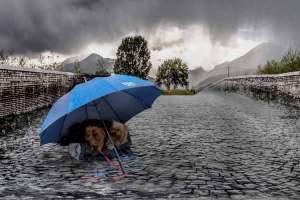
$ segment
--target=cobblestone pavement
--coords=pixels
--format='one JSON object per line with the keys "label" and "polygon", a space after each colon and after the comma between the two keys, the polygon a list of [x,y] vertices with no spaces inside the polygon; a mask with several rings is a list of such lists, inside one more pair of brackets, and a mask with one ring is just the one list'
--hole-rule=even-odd
{"label": "cobblestone pavement", "polygon": [[299,131],[300,127],[299,116],[295,111],[258,101],[235,94],[226,95],[222,93],[205,92],[194,96],[162,96],[157,100],[152,109],[145,111],[134,118],[128,123],[132,137],[136,158],[127,163],[131,169],[128,177],[119,181],[111,181],[97,182],[81,178],[94,172],[98,168],[104,167],[104,163],[94,162],[83,162],[72,160],[69,156],[66,148],[54,145],[39,146],[38,126],[47,111],[39,111],[29,116],[23,116],[17,120],[9,121],[14,129],[9,131],[2,130],[0,145],[0,199],[58,199],[62,198],[71,199],[200,199],[300,199],[300,135]]}

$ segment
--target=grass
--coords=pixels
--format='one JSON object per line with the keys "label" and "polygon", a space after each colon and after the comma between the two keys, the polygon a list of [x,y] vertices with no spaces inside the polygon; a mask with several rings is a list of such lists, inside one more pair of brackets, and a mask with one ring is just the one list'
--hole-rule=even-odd
{"label": "grass", "polygon": [[165,95],[193,95],[196,93],[192,90],[186,89],[177,89],[173,90],[161,90],[162,94]]}

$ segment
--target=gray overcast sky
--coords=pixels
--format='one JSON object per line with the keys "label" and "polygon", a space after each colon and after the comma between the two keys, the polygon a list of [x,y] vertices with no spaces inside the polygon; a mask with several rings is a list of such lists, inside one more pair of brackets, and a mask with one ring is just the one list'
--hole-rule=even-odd
{"label": "gray overcast sky", "polygon": [[[237,45],[251,46],[247,41],[253,41],[252,46],[259,41],[271,41],[283,44],[298,45],[300,40],[300,0],[0,0],[0,48],[18,53],[37,53],[47,51],[51,51],[67,55],[76,53],[90,44],[98,45],[109,44],[117,45],[121,38],[129,34],[142,34],[148,39],[153,51],[162,51],[171,47],[180,47],[189,48],[186,42],[187,37],[199,37],[197,41],[206,44],[208,39],[210,47],[218,45],[218,48],[233,48]],[[196,34],[187,33],[192,31]]]}

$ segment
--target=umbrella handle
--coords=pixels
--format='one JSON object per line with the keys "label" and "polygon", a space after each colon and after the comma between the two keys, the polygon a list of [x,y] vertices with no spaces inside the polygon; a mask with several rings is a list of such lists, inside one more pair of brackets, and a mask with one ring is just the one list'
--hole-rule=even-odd
{"label": "umbrella handle", "polygon": [[119,164],[121,168],[121,170],[124,176],[126,174],[125,170],[121,161],[119,154],[113,141],[109,133],[109,131],[108,131],[106,126],[103,120],[102,119],[102,123],[107,136],[108,136],[109,139],[111,144],[113,145],[113,149],[115,154],[116,154],[118,161]]}

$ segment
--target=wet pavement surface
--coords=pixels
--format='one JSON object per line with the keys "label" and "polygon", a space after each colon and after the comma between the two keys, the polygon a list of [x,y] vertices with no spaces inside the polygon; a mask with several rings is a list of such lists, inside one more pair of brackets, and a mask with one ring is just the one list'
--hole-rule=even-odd
{"label": "wet pavement surface", "polygon": [[68,154],[67,148],[54,145],[39,146],[38,128],[47,110],[41,110],[34,113],[29,116],[25,115],[16,120],[8,120],[13,130],[2,129],[0,140],[0,199],[153,199],[300,199],[300,127],[299,114],[294,110],[234,94],[227,95],[223,93],[205,92],[194,96],[162,96],[155,103],[152,109],[146,111],[131,119],[128,123],[133,143],[133,148],[136,158],[124,161],[129,172],[129,176],[118,181],[106,180],[83,179],[87,176],[108,168],[106,163],[96,161],[86,162],[73,160]]}

